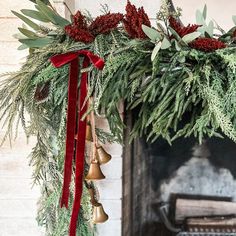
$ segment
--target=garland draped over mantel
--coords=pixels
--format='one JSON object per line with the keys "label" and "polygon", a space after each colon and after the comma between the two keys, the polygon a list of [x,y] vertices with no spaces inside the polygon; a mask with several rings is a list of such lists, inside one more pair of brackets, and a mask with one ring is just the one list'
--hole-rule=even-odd
{"label": "garland draped over mantel", "polygon": [[[97,68],[101,70],[104,66],[104,61],[100,58],[89,51],[85,50],[81,50],[79,51],[56,55],[50,59],[54,66],[58,68],[67,64],[70,63],[70,76],[68,88],[68,101],[67,124],[66,150],[65,157],[64,178],[61,202],[61,207],[66,206],[64,207],[68,208],[69,198],[70,191],[69,191],[71,179],[72,171],[72,165],[74,154],[74,147],[75,135],[77,135],[77,138],[75,150],[75,193],[72,213],[70,227],[70,236],[76,236],[76,225],[77,223],[81,200],[83,184],[84,158],[85,149],[86,133],[86,121],[82,119],[87,109],[86,99],[87,95],[87,79],[88,75],[87,72],[83,72],[81,77],[80,86],[80,91],[79,95],[77,94],[78,76],[79,56],[84,56],[83,67],[84,68],[88,67],[91,62]],[[76,111],[78,96],[79,98],[79,106],[77,132],[76,129]]]}
{"label": "garland draped over mantel", "polygon": [[[0,86],[0,119],[9,128],[3,140],[14,138],[20,121],[24,128],[27,136],[35,135],[38,141],[32,152],[30,162],[35,167],[33,179],[41,184],[42,193],[38,218],[39,223],[46,226],[46,234],[52,236],[63,236],[68,234],[68,228],[73,200],[75,203],[71,223],[71,235],[75,235],[77,223],[77,235],[93,235],[94,229],[91,223],[91,208],[87,188],[84,188],[78,222],[77,219],[82,191],[85,133],[88,117],[95,115],[106,118],[110,128],[110,134],[93,126],[94,132],[100,142],[121,142],[124,126],[119,110],[120,102],[126,102],[125,110],[135,110],[138,114],[131,133],[131,140],[139,136],[145,136],[150,143],[158,138],[164,138],[171,144],[176,138],[194,136],[201,142],[204,138],[213,136],[222,137],[227,136],[236,143],[236,16],[232,17],[232,28],[226,31],[214,22],[207,19],[207,8],[196,11],[196,24],[184,26],[180,21],[181,10],[172,11],[168,1],[164,1],[157,15],[157,25],[153,28],[143,7],[137,8],[128,1],[125,14],[109,12],[105,5],[102,10],[104,14],[94,19],[88,14],[86,15],[79,11],[69,21],[60,16],[53,8],[48,0],[32,0],[35,4],[35,10],[22,9],[20,13],[12,12],[26,24],[19,28],[20,34],[16,36],[21,44],[20,49],[29,49],[30,53],[19,72],[5,74]],[[71,175],[75,175],[75,200],[70,192],[74,192],[73,184],[69,187]],[[63,191],[61,205],[70,209],[59,208],[62,187]],[[80,156],[79,161],[75,160],[75,171],[72,164],[75,156]],[[85,156],[85,173],[89,164],[88,158]],[[93,102],[87,107],[86,103],[90,97]],[[95,198],[90,201],[98,207],[102,204],[95,203]],[[65,169],[64,173],[64,153],[66,152]],[[35,19],[43,23],[38,26]],[[80,101],[77,105],[78,94],[80,94]],[[26,118],[25,113],[29,113],[30,119]],[[93,65],[89,65],[88,57]],[[76,142],[75,136],[78,130]]]}

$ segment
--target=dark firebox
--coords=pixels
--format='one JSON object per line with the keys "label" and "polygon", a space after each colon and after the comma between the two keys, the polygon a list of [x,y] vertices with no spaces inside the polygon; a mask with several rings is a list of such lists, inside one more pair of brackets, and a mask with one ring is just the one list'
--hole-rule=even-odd
{"label": "dark firebox", "polygon": [[[205,198],[212,199],[220,199],[236,201],[236,144],[227,138],[223,139],[219,138],[213,138],[205,140],[200,146],[195,138],[178,139],[170,146],[164,139],[159,139],[153,143],[147,143],[144,138],[137,139],[130,145],[126,145],[124,152],[124,185],[123,224],[123,236],[134,236],[162,236],[177,235],[168,231],[160,219],[159,210],[160,206],[164,204],[170,204],[170,209],[168,213],[169,219],[175,222],[174,212],[175,214],[174,201],[178,196],[186,196],[197,199]],[[127,117],[126,124],[131,127],[132,123],[131,117]],[[126,136],[129,137],[129,128]],[[128,138],[124,142],[128,142]]]}

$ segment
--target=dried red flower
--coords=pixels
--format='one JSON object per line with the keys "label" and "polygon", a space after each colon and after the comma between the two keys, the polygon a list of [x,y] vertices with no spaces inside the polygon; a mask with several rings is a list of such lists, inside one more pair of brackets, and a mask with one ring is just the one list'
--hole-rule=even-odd
{"label": "dried red flower", "polygon": [[88,28],[85,16],[83,15],[82,14],[80,11],[76,11],[78,12],[73,16],[73,21],[72,25],[75,26],[76,26],[81,29],[86,29]]}
{"label": "dried red flower", "polygon": [[104,34],[106,34],[110,32],[114,29],[117,28],[118,24],[122,21],[123,17],[123,14],[119,13],[108,13],[105,15],[99,16],[93,21],[89,27],[90,33],[91,31],[93,35]]}
{"label": "dried red flower", "polygon": [[78,11],[73,17],[73,23],[65,27],[65,31],[67,35],[68,35],[76,41],[78,41],[86,43],[90,43],[94,41],[95,37],[99,34],[105,34],[116,28],[123,18],[123,14],[119,13],[110,13],[98,17],[88,26],[85,16],[84,17],[80,11]]}
{"label": "dried red flower", "polygon": [[189,44],[190,47],[203,51],[208,52],[214,51],[218,49],[225,48],[227,45],[219,40],[212,38],[198,38]]}
{"label": "dried red flower", "polygon": [[126,13],[124,21],[123,19],[124,28],[131,38],[139,38],[143,39],[147,38],[147,37],[143,31],[142,28],[142,24],[149,26],[151,26],[151,23],[146,13],[145,12],[143,7],[137,9],[137,8],[128,1],[126,8]]}
{"label": "dried red flower", "polygon": [[65,31],[67,35],[68,35],[76,41],[78,41],[86,43],[90,43],[94,40],[94,36],[89,32],[85,16],[84,17],[80,11],[78,11],[73,17],[73,22],[71,25],[67,25],[65,28]]}
{"label": "dried red flower", "polygon": [[184,27],[186,26],[181,25],[181,23],[174,18],[175,17],[171,16],[170,15],[169,20],[170,27],[174,29],[178,34],[181,38],[186,35],[196,31],[200,25],[193,24],[193,25],[188,24],[188,26]]}
{"label": "dried red flower", "polygon": [[94,37],[88,30],[84,29],[80,29],[74,26],[70,25],[69,25],[65,27],[65,31],[67,35],[68,35],[76,41],[78,41],[86,43],[90,43],[94,41]]}

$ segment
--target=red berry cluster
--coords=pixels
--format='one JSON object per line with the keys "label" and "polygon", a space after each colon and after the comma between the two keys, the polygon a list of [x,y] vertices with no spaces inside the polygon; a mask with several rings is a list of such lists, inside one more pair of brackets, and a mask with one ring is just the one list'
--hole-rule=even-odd
{"label": "red berry cluster", "polygon": [[123,15],[119,13],[108,13],[104,15],[97,17],[89,26],[86,20],[85,16],[82,15],[80,11],[78,11],[73,17],[73,22],[72,24],[65,27],[65,31],[67,35],[68,35],[76,41],[78,41],[86,43],[90,43],[94,41],[95,37],[99,34],[104,34],[108,33],[112,30],[116,29],[118,25],[122,20],[123,19]]}
{"label": "red berry cluster", "polygon": [[198,38],[189,44],[190,47],[203,51],[208,52],[214,51],[218,49],[225,48],[226,46],[226,44],[222,42],[217,39],[211,38]]}
{"label": "red berry cluster", "polygon": [[[203,51],[208,52],[214,51],[218,49],[225,48],[226,46],[227,45],[219,40],[212,38],[198,38],[193,41],[194,42],[189,43],[189,46],[196,49]],[[180,37],[182,37],[186,35],[196,31],[200,25],[198,25],[194,24],[194,25],[182,26],[179,21],[178,21],[172,16],[170,16],[169,19],[169,23],[171,28],[172,28],[177,32]]]}
{"label": "red berry cluster", "polygon": [[126,13],[125,17],[123,21],[124,27],[127,32],[131,38],[137,38],[144,39],[147,37],[143,31],[142,28],[142,24],[149,26],[151,26],[151,24],[149,19],[143,8],[143,7],[137,9],[137,8],[128,1],[126,8]]}
{"label": "red berry cluster", "polygon": [[73,22],[71,25],[67,25],[65,28],[65,31],[67,35],[68,35],[76,41],[78,41],[86,43],[91,43],[94,39],[94,37],[88,30],[87,22],[86,21],[85,16],[82,15],[80,11],[78,11],[73,17]]}
{"label": "red berry cluster", "polygon": [[169,23],[170,27],[176,31],[181,38],[186,35],[196,31],[200,25],[193,24],[193,25],[188,24],[188,26],[184,27],[186,26],[180,25],[182,24],[178,21],[172,16],[170,16],[169,19]]}
{"label": "red berry cluster", "polygon": [[89,31],[84,29],[80,29],[76,27],[71,26],[73,25],[69,25],[65,27],[65,31],[67,35],[68,35],[76,41],[84,42],[85,43],[89,43],[93,42],[94,38],[94,37]]}
{"label": "red berry cluster", "polygon": [[123,20],[123,14],[119,13],[108,13],[108,14],[97,17],[91,24],[89,27],[90,32],[92,32],[94,36],[95,35],[102,34],[106,34],[110,32],[114,29],[117,28],[118,24]]}
{"label": "red berry cluster", "polygon": [[83,15],[82,14],[80,11],[76,11],[78,12],[73,16],[73,25],[80,27],[82,29],[87,29],[88,25],[87,27],[87,22],[85,16]]}

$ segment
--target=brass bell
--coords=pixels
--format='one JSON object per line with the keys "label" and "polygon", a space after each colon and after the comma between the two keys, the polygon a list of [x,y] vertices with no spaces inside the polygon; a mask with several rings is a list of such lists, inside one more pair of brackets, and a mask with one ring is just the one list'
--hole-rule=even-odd
{"label": "brass bell", "polygon": [[100,146],[96,148],[97,154],[96,152],[98,161],[100,164],[104,164],[110,161],[112,157],[111,156],[111,155],[106,152],[102,146]]}
{"label": "brass bell", "polygon": [[86,140],[92,142],[93,142],[92,129],[92,128],[90,123],[87,123],[86,128]]}
{"label": "brass bell", "polygon": [[102,223],[108,220],[108,216],[105,212],[103,207],[101,203],[96,203],[93,208],[93,213],[92,220],[94,224],[101,223]]}
{"label": "brass bell", "polygon": [[102,172],[100,166],[100,165],[97,160],[92,160],[91,162],[87,176],[86,175],[85,179],[90,180],[97,180],[104,179],[105,177]]}

